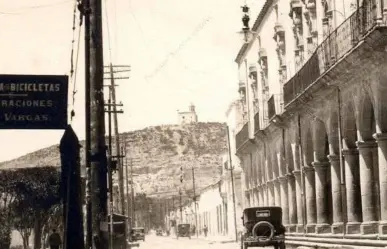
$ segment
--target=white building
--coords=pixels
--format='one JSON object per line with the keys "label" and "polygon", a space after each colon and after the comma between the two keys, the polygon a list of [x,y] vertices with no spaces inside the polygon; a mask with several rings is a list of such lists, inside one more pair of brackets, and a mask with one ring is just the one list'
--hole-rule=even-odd
{"label": "white building", "polygon": [[192,104],[191,104],[188,111],[184,111],[182,112],[178,111],[178,123],[182,125],[185,124],[197,123],[198,121],[198,117],[196,113],[195,106]]}

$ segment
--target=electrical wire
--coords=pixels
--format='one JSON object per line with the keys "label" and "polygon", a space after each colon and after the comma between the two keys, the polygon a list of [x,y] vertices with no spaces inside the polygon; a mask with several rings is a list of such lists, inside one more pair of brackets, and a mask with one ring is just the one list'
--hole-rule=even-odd
{"label": "electrical wire", "polygon": [[106,0],[103,2],[105,2],[104,6],[105,14],[106,24],[108,36],[108,42],[110,64],[112,61],[112,55],[111,40],[109,23],[107,7],[107,2]]}
{"label": "electrical wire", "polygon": [[72,109],[70,115],[70,123],[71,123],[75,115],[75,97],[77,92],[76,87],[77,72],[79,59],[80,41],[81,30],[82,24],[82,18],[83,14],[81,12],[80,15],[80,19],[79,24],[77,46],[76,50],[75,67],[74,64],[74,48],[75,42],[76,24],[77,10],[80,5],[81,7],[81,3],[80,0],[75,0],[74,7],[72,24],[72,28],[73,34],[71,43],[72,43],[71,49],[70,62],[70,80],[73,88],[72,91]]}
{"label": "electrical wire", "polygon": [[18,8],[12,11],[8,11],[0,12],[0,15],[19,15],[26,12],[23,12],[23,10],[33,10],[40,9],[44,8],[53,7],[67,3],[74,1],[72,0],[67,0],[63,1],[49,4],[39,5],[28,6],[24,7]]}

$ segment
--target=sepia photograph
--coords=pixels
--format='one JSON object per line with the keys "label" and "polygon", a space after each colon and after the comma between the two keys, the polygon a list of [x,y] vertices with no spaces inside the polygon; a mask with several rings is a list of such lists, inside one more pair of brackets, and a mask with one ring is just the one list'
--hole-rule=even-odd
{"label": "sepia photograph", "polygon": [[0,249],[247,249],[251,248],[286,249],[360,249],[387,248],[387,100],[387,18],[387,0],[26,0],[10,1],[0,0],[0,53],[3,59],[0,63],[0,183]]}

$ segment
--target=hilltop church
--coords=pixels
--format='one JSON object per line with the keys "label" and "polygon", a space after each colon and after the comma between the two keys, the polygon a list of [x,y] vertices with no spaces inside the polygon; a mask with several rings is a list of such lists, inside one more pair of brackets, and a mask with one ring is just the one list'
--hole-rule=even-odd
{"label": "hilltop church", "polygon": [[180,125],[195,123],[199,122],[198,121],[198,117],[195,110],[195,106],[191,103],[191,104],[189,107],[189,111],[184,111],[182,112],[178,111],[178,121]]}

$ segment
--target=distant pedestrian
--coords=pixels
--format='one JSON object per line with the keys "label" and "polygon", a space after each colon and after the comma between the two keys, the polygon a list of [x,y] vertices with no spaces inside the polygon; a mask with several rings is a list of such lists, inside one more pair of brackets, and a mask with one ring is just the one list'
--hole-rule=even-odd
{"label": "distant pedestrian", "polygon": [[206,238],[207,236],[208,229],[206,225],[205,225],[203,229],[203,231],[205,235]]}
{"label": "distant pedestrian", "polygon": [[50,249],[59,249],[62,243],[61,238],[59,234],[59,232],[58,234],[55,228],[54,230],[53,228],[52,233],[49,237],[48,241],[49,243]]}

